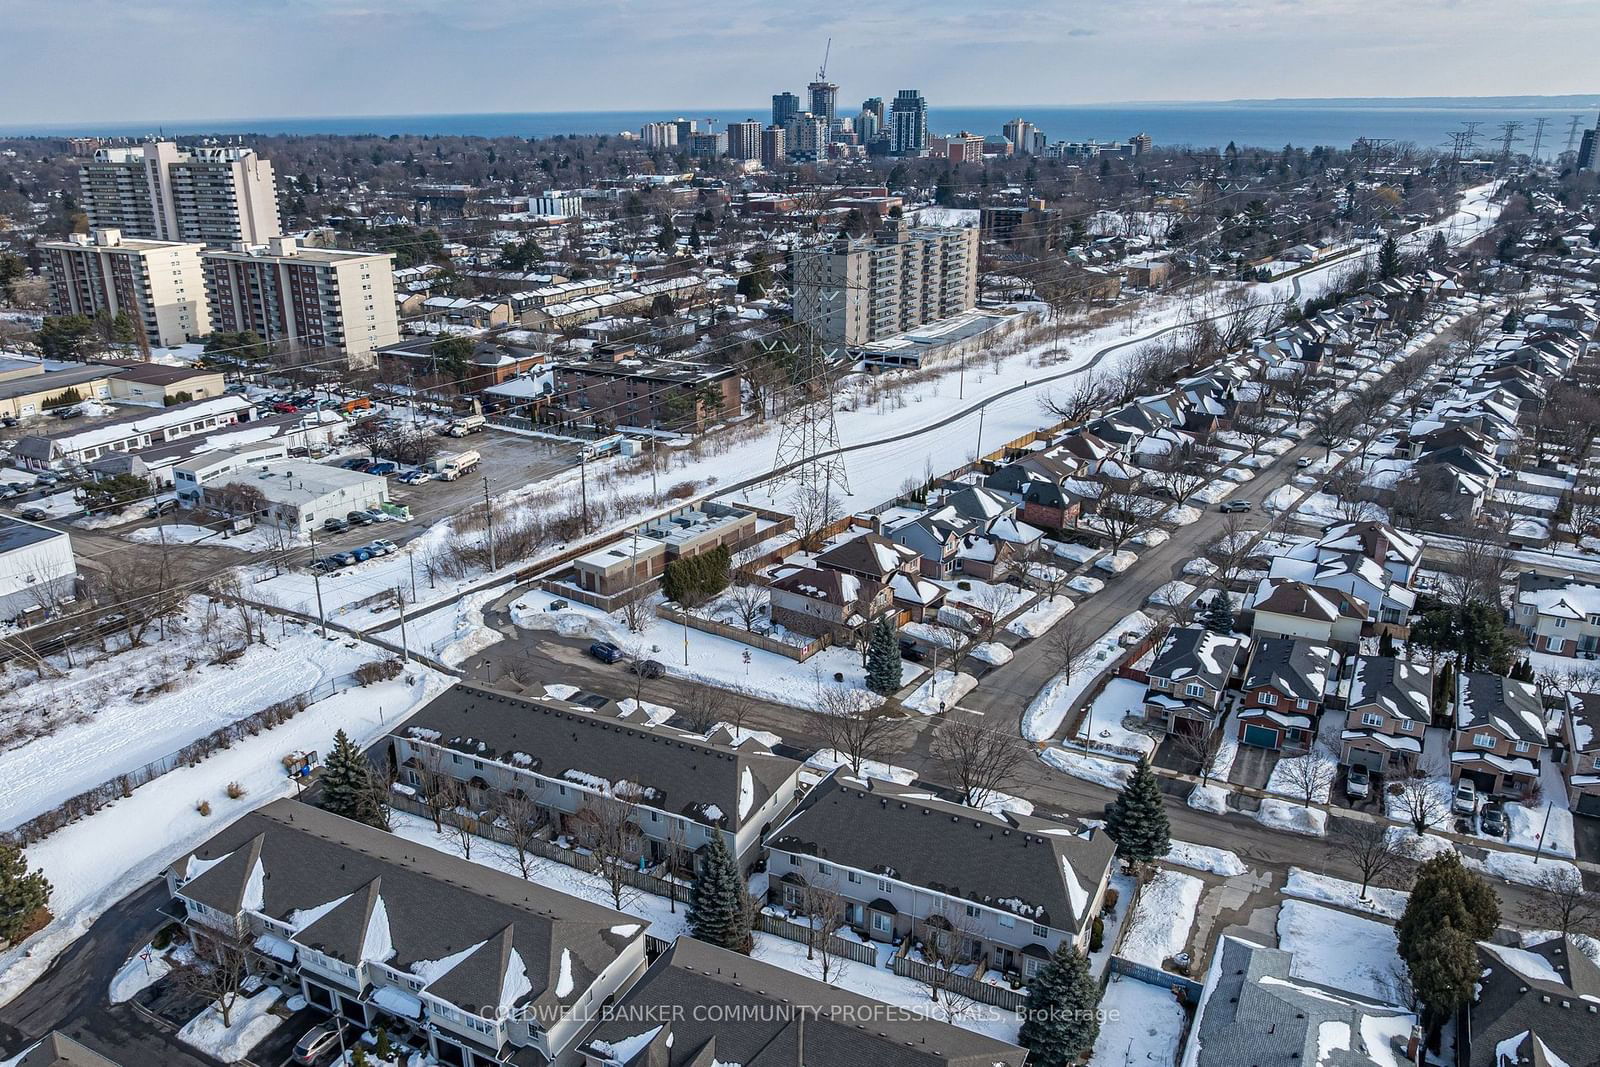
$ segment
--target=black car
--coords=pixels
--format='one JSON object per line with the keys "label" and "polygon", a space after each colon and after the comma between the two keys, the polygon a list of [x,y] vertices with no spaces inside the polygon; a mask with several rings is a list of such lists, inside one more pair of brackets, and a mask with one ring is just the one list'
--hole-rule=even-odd
{"label": "black car", "polygon": [[344,520],[336,517],[330,517],[323,523],[323,528],[325,532],[337,534],[345,532],[350,529],[350,524]]}
{"label": "black car", "polygon": [[34,522],[41,522],[48,518],[48,513],[38,508],[29,508],[21,511],[19,514],[22,519]]}
{"label": "black car", "polygon": [[1480,815],[1480,828],[1482,833],[1503,839],[1507,833],[1507,822],[1504,809],[1498,806],[1492,806],[1484,808]]}
{"label": "black car", "polygon": [[371,524],[374,520],[365,511],[352,511],[347,514],[346,518],[350,524],[363,526]]}
{"label": "black car", "polygon": [[659,661],[652,659],[632,661],[629,665],[630,671],[647,679],[657,679],[663,676],[664,668]]}
{"label": "black car", "polygon": [[604,663],[613,664],[624,658],[624,652],[614,643],[600,641],[592,643],[587,650],[590,656]]}
{"label": "black car", "polygon": [[925,660],[925,654],[914,642],[902,640],[899,644],[900,656],[906,660],[919,663]]}

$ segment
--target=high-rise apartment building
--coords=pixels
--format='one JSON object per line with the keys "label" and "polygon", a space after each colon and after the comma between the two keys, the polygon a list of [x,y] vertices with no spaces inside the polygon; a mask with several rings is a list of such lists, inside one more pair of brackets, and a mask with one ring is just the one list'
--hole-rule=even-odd
{"label": "high-rise apartment building", "polygon": [[97,149],[92,160],[80,166],[81,201],[92,227],[119,229],[125,237],[163,241],[198,241],[215,245],[262,242],[282,234],[272,164],[248,148],[233,146],[180,147],[174,143],[156,141],[133,147]]}
{"label": "high-rise apartment building", "polygon": [[831,125],[836,116],[837,100],[839,88],[837,84],[820,79],[808,85],[808,95],[809,109],[813,115],[824,119]]}
{"label": "high-rise apartment building", "polygon": [[1150,135],[1142,132],[1135,135],[1128,140],[1133,149],[1133,155],[1138,156],[1144,154],[1150,151],[1153,145],[1153,141]]}
{"label": "high-rise apartment building", "polygon": [[741,122],[730,123],[727,128],[727,153],[731,158],[739,160],[762,159],[762,141],[763,125],[757,120],[752,118]]}
{"label": "high-rise apartment building", "polygon": [[878,114],[864,107],[855,120],[855,130],[861,143],[867,144],[876,139],[882,129],[882,121]]}
{"label": "high-rise apartment building", "polygon": [[772,95],[772,125],[787,128],[800,112],[800,99],[790,91]]}
{"label": "high-rise apartment building", "polygon": [[797,253],[794,259],[794,320],[812,327],[825,342],[853,346],[866,344],[972,308],[977,302],[979,229],[975,228],[912,228],[899,218],[890,218],[873,236],[856,239],[846,237]]}
{"label": "high-rise apartment building", "polygon": [[918,156],[924,154],[928,146],[927,107],[925,98],[917,90],[907,89],[898,91],[891,108],[891,150],[895,155]]}
{"label": "high-rise apartment building", "polygon": [[692,135],[698,132],[698,121],[679,117],[672,121],[677,129],[677,140],[679,145],[688,145]]}
{"label": "high-rise apartment building", "polygon": [[783,126],[771,125],[762,131],[761,146],[761,161],[765,167],[773,167],[785,160],[787,153],[787,133]]}
{"label": "high-rise apartment building", "polygon": [[116,228],[100,228],[91,235],[73,234],[68,240],[40,244],[49,277],[53,315],[110,316],[125,314],[151,347],[168,347],[207,335],[211,328],[201,255],[204,246],[196,242],[171,242],[126,238]]}
{"label": "high-rise apartment building", "polygon": [[712,158],[728,155],[729,135],[725,132],[708,132],[692,133],[688,141],[690,154],[695,157]]}
{"label": "high-rise apartment building", "polygon": [[371,365],[377,349],[399,341],[390,254],[299,247],[293,238],[276,238],[265,246],[244,246],[231,250],[210,250],[202,255],[206,291],[215,330],[232,332],[253,330],[267,340],[284,342],[310,350],[333,350],[343,354],[352,365]]}
{"label": "high-rise apartment building", "polygon": [[674,122],[653,122],[642,125],[640,133],[641,140],[646,148],[658,149],[677,147],[678,143],[678,125]]}
{"label": "high-rise apartment building", "polygon": [[1033,123],[1019,117],[1003,123],[1002,134],[1011,143],[1014,155],[1034,155],[1035,137],[1037,129]]}
{"label": "high-rise apartment building", "polygon": [[870,113],[876,118],[879,128],[883,126],[886,114],[884,100],[880,97],[871,97],[864,101],[861,109],[863,113]]}

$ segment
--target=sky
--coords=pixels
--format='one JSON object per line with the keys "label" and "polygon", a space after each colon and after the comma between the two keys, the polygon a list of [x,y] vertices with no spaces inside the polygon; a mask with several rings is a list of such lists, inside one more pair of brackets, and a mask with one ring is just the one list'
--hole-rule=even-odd
{"label": "sky", "polygon": [[784,88],[802,94],[833,37],[828,73],[847,103],[913,86],[943,105],[1082,104],[1125,101],[1348,96],[1468,96],[1594,92],[1600,4],[1589,0],[935,0],[863,6],[858,0],[175,0],[0,0],[0,122],[17,123],[757,106]]}

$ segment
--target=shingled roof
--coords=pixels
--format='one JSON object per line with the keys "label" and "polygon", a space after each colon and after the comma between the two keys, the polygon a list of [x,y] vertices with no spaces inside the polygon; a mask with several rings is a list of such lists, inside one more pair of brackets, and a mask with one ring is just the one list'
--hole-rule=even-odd
{"label": "shingled roof", "polygon": [[[1600,970],[1571,939],[1554,937],[1523,949],[1482,943],[1478,947],[1482,972],[1476,984],[1477,997],[1469,1007],[1470,1056],[1465,1067],[1496,1067],[1505,1062],[1583,1065],[1596,1064],[1596,1039],[1600,1034]],[[1508,1061],[1501,1058],[1501,1047],[1514,1050],[1517,1058]]]}

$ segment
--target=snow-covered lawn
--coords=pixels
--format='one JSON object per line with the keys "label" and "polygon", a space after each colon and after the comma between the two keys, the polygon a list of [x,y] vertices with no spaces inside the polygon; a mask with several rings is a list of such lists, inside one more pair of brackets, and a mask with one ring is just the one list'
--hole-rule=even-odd
{"label": "snow-covered lawn", "polygon": [[963,672],[952,672],[942,668],[923,682],[902,702],[905,707],[925,715],[933,715],[956,706],[960,699],[977,686],[976,678]]}
{"label": "snow-covered lawn", "polygon": [[1336,763],[1330,755],[1319,750],[1314,750],[1306,755],[1280,758],[1274,766],[1265,788],[1267,792],[1305,802],[1309,789],[1311,802],[1327,804],[1333,782],[1337,778]]}
{"label": "snow-covered lawn", "polygon": [[1195,786],[1188,796],[1186,802],[1188,807],[1216,814],[1224,814],[1228,810],[1227,801],[1229,791],[1224,787],[1214,784]]}
{"label": "snow-covered lawn", "polygon": [[1183,504],[1176,504],[1167,510],[1159,519],[1164,523],[1176,526],[1187,526],[1199,521],[1203,513],[1199,508]]}
{"label": "snow-covered lawn", "polygon": [[[844,686],[865,690],[865,673],[859,652],[834,645],[817,653],[803,663],[730,639],[690,628],[678,624],[650,613],[641,633],[632,633],[619,617],[571,601],[563,610],[548,610],[556,596],[540,589],[523,594],[509,608],[514,624],[531,629],[549,629],[569,637],[586,637],[613,641],[627,653],[659,661],[668,675],[685,678],[791,706],[814,707],[819,681],[830,686],[835,673],[844,674]],[[908,661],[902,661],[902,680],[908,683],[926,674],[925,669]]]}
{"label": "snow-covered lawn", "polygon": [[1563,797],[1556,797],[1559,803],[1548,805],[1548,823],[1546,819],[1547,810],[1545,806],[1535,807],[1513,803],[1505,805],[1508,827],[1508,844],[1532,851],[1539,847],[1542,833],[1544,853],[1571,858],[1575,855],[1574,825],[1572,812],[1564,806]]}
{"label": "snow-covered lawn", "polygon": [[[295,791],[279,760],[288,753],[310,750],[326,753],[336,730],[342,729],[363,746],[394,727],[416,707],[447,684],[445,676],[414,664],[407,675],[386,683],[345,691],[318,703],[282,725],[243,740],[192,767],[181,767],[135,790],[132,795],[59,830],[25,850],[29,861],[52,881],[51,907],[56,918],[40,934],[0,955],[0,1004],[30,985],[61,950],[83,934],[108,907],[161,872],[169,863],[249,810]],[[245,789],[241,798],[228,798],[225,790],[235,781]],[[201,815],[195,808],[201,799],[210,803],[212,815]]]}
{"label": "snow-covered lawn", "polygon": [[1119,951],[1124,958],[1159,968],[1164,966],[1166,960],[1184,951],[1205,884],[1195,876],[1164,869],[1159,871],[1143,887]]}
{"label": "snow-covered lawn", "polygon": [[[864,760],[859,763],[862,776],[890,781],[900,784],[909,784],[917,778],[917,773],[912,770],[873,760]],[[842,767],[846,774],[852,773],[849,760],[845,755],[832,749],[823,749],[811,755],[806,761],[806,765],[825,774]]]}
{"label": "snow-covered lawn", "polygon": [[194,524],[177,523],[158,526],[143,527],[123,535],[126,540],[148,544],[189,545],[199,544],[204,546],[229,548],[246,552],[279,551],[298,542],[291,537],[281,537],[273,531],[257,528],[224,537],[218,529]]}
{"label": "snow-covered lawn", "polygon": [[1133,680],[1119,677],[1110,680],[1095,699],[1074,736],[1066,740],[1064,744],[1131,758],[1153,753],[1157,742],[1150,734],[1124,726],[1124,718],[1141,714],[1145,686]]}
{"label": "snow-covered lawn", "polygon": [[22,684],[0,698],[0,717],[7,725],[52,723],[54,732],[12,745],[0,755],[0,828],[11,828],[79,793],[171,753],[212,730],[349,673],[365,662],[391,657],[389,652],[336,634],[337,640],[323,640],[314,626],[269,624],[265,644],[253,644],[237,659],[227,665],[211,665],[214,654],[199,633],[206,609],[203,599],[192,598],[180,619],[168,621],[168,641],[159,641],[154,626],[146,636],[148,644],[67,670],[64,677],[38,680],[13,667],[7,679]]}
{"label": "snow-covered lawn", "polygon": [[1235,483],[1222,479],[1216,479],[1190,495],[1189,499],[1205,504],[1218,504],[1231,495],[1238,487]]}
{"label": "snow-covered lawn", "polygon": [[1036,696],[1024,713],[1022,733],[1025,739],[1032,741],[1049,740],[1061,731],[1067,715],[1086,689],[1102,671],[1121,654],[1123,635],[1131,634],[1140,638],[1154,628],[1155,622],[1143,613],[1136,611],[1125,617],[1080,654],[1069,675],[1057,675]]}
{"label": "snow-covered lawn", "polygon": [[1176,1063],[1186,1017],[1184,1009],[1169,989],[1124,976],[1113,976],[1100,1002],[1101,1024],[1090,1061],[1091,1067],[1123,1067],[1133,1064],[1167,1067]]}
{"label": "snow-covered lawn", "polygon": [[[485,607],[509,591],[512,586],[508,583],[473,592],[451,604],[406,621],[404,637],[408,647],[421,651],[452,667],[458,667],[474,654],[504,639],[504,635],[485,623],[482,612]],[[401,643],[402,635],[400,625],[383,632],[385,638],[396,644]]]}
{"label": "snow-covered lawn", "polygon": [[1080,575],[1070,580],[1067,584],[1070,589],[1084,595],[1095,595],[1105,588],[1104,580],[1087,575]]}
{"label": "snow-covered lawn", "polygon": [[[126,1002],[170,973],[172,966],[167,953],[156,950],[152,945],[147,943],[124,963],[109,983],[108,996],[111,1003],[118,1004]],[[179,949],[188,949],[187,941],[179,943]]]}
{"label": "snow-covered lawn", "polygon": [[1258,821],[1269,827],[1307,836],[1325,836],[1328,816],[1327,811],[1316,807],[1307,808],[1301,804],[1269,797],[1261,799],[1261,805],[1256,815]]}
{"label": "snow-covered lawn", "polygon": [[1247,868],[1241,858],[1232,851],[1216,847],[1174,840],[1164,860],[1169,863],[1226,877],[1232,877],[1244,873]]}
{"label": "snow-covered lawn", "polygon": [[1324,984],[1379,1003],[1398,1004],[1397,976],[1404,967],[1397,954],[1397,939],[1392,926],[1291,898],[1281,904],[1277,926],[1279,947],[1294,954],[1290,976]]}
{"label": "snow-covered lawn", "polygon": [[1138,561],[1138,555],[1134,552],[1125,548],[1113,553],[1109,553],[1097,560],[1094,565],[1098,569],[1113,574],[1121,574],[1133,566]]}
{"label": "snow-covered lawn", "polygon": [[[1006,624],[1005,632],[1024,639],[1036,639],[1043,636],[1062,618],[1074,609],[1075,603],[1063,594],[1052,598],[1042,597],[1033,605]],[[1075,577],[1072,582],[1084,580]]]}
{"label": "snow-covered lawn", "polygon": [[1159,587],[1148,596],[1147,602],[1153,606],[1162,607],[1175,607],[1186,603],[1196,593],[1196,587],[1186,582],[1174,580]]}
{"label": "snow-covered lawn", "polygon": [[1101,554],[1102,549],[1070,542],[1057,542],[1052,549],[1054,555],[1080,563],[1086,563]]}
{"label": "snow-covered lawn", "polygon": [[1397,921],[1405,909],[1409,894],[1399,890],[1369,885],[1363,900],[1359,883],[1336,878],[1291,866],[1283,892],[1287,895],[1317,902],[1337,905],[1353,911],[1363,911]]}
{"label": "snow-covered lawn", "polygon": [[230,1025],[224,1027],[220,1008],[215,1004],[211,1004],[176,1033],[179,1040],[225,1063],[230,1063],[244,1059],[251,1049],[281,1024],[283,1019],[268,1011],[282,995],[278,987],[268,986],[249,998],[239,997],[231,1007]]}
{"label": "snow-covered lawn", "polygon": [[1465,864],[1488,875],[1501,878],[1509,882],[1532,886],[1540,885],[1552,871],[1578,873],[1578,868],[1568,861],[1547,856],[1536,862],[1533,856],[1526,853],[1487,849],[1482,859],[1464,855]]}
{"label": "snow-covered lawn", "polygon": [[1040,756],[1048,765],[1071,776],[1112,789],[1121,789],[1126,783],[1134,768],[1133,764],[1095,757],[1076,750],[1058,747],[1050,747],[1041,751]]}

